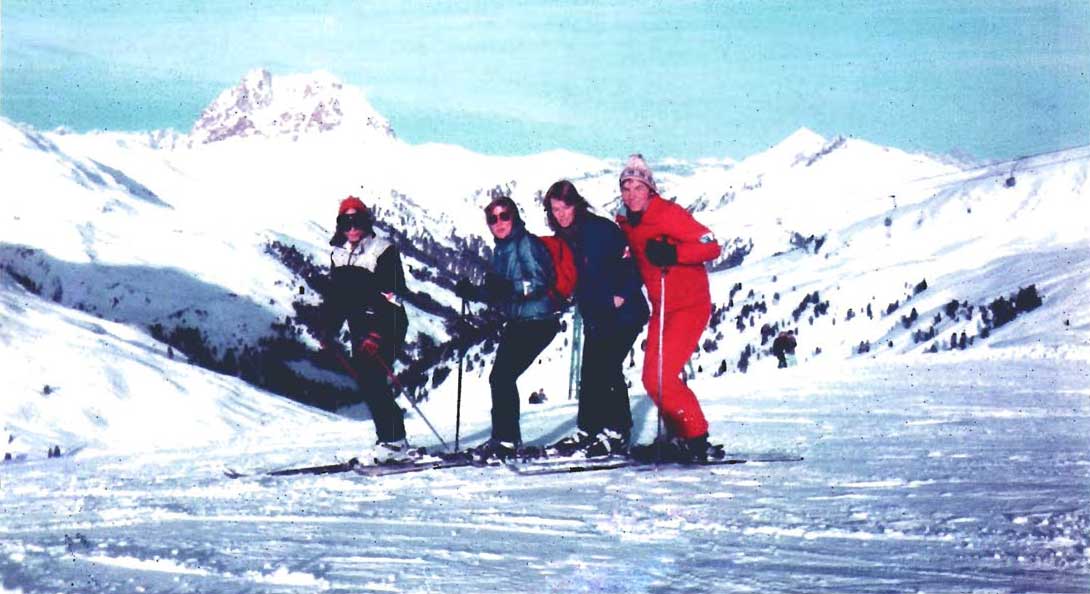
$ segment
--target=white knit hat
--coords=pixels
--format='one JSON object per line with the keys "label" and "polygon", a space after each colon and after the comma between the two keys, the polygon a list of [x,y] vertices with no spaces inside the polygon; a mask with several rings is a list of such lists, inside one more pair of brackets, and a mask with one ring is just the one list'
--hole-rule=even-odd
{"label": "white knit hat", "polygon": [[632,179],[644,183],[653,193],[657,194],[657,188],[650,169],[643,158],[642,154],[636,153],[629,156],[629,159],[620,176],[619,182],[622,186],[625,181]]}

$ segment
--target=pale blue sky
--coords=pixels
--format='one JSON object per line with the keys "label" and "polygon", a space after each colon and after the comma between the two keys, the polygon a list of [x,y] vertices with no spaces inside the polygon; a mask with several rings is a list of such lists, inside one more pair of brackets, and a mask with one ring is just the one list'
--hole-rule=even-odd
{"label": "pale blue sky", "polygon": [[0,7],[0,115],[42,128],[141,130],[169,127],[188,131],[203,107],[252,68],[265,67],[277,75],[324,69],[363,89],[401,137],[411,142],[441,141],[492,154],[522,154],[561,147],[604,157],[621,157],[637,149],[652,158],[741,157],[760,151],[803,125],[826,135],[845,134],[909,150],[962,151],[978,158],[1004,158],[1090,143],[1090,2],[993,0],[831,3],[774,1],[606,2],[314,2],[165,1],[143,2],[4,0]]}

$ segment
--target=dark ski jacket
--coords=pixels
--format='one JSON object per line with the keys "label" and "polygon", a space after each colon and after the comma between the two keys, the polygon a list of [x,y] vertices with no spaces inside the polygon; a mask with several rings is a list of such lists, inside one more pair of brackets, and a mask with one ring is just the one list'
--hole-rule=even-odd
{"label": "dark ski jacket", "polygon": [[511,233],[505,239],[496,239],[492,260],[492,272],[510,280],[513,286],[513,294],[502,301],[491,300],[493,304],[507,320],[543,319],[555,316],[558,310],[555,300],[548,293],[555,280],[554,265],[546,247],[538,237],[526,231],[524,224],[517,221],[513,224]]}
{"label": "dark ski jacket", "polygon": [[381,336],[380,343],[387,355],[399,349],[406,335],[408,318],[402,301],[407,292],[399,250],[388,240],[373,235],[364,239],[354,248],[348,243],[334,248],[331,254],[330,281],[321,310],[321,317],[324,339],[335,339],[345,321],[348,321],[354,349],[374,331]]}
{"label": "dark ski jacket", "polygon": [[[625,237],[617,225],[605,218],[588,212],[580,215],[571,227],[559,230],[558,234],[571,247],[578,275],[574,298],[588,334],[609,333],[622,329],[641,327],[648,321],[649,308],[642,290],[642,281]],[[624,302],[620,308],[614,306],[614,295],[623,298]]]}

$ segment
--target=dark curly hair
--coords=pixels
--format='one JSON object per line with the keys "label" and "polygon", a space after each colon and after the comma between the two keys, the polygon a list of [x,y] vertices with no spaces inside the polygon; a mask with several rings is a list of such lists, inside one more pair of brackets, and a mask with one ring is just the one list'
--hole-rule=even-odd
{"label": "dark curly hair", "polygon": [[560,201],[569,206],[574,206],[576,210],[575,220],[581,220],[591,208],[586,199],[580,195],[573,183],[567,180],[560,180],[551,185],[543,197],[543,205],[547,218],[549,226],[554,232],[558,232],[562,229],[556,220],[550,208],[552,200]]}
{"label": "dark curly hair", "polygon": [[483,209],[486,217],[491,214],[492,210],[498,206],[504,207],[507,211],[513,213],[513,222],[520,224],[524,224],[521,217],[517,204],[508,196],[497,196],[490,201]]}

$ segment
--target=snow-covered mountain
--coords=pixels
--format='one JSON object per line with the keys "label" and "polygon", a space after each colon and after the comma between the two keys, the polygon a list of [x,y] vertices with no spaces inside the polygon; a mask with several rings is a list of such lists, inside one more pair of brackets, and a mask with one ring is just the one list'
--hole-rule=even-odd
{"label": "snow-covered mountain", "polygon": [[276,137],[288,137],[295,140],[301,135],[327,132],[345,127],[360,140],[370,137],[378,139],[393,139],[395,135],[388,121],[370,106],[360,89],[345,85],[330,74],[322,72],[305,75],[293,75],[274,77],[266,69],[258,69],[247,74],[238,86],[224,91],[215,101],[204,110],[190,132],[190,136],[195,142],[208,143],[249,136]]}
{"label": "snow-covered mountain", "polygon": [[[618,207],[617,177],[621,163],[560,150],[520,157],[492,157],[449,145],[404,143],[358,90],[324,73],[276,77],[259,69],[207,107],[188,136],[168,132],[92,134],[45,132],[0,119],[0,263],[3,367],[21,370],[3,400],[3,428],[33,457],[44,453],[43,444],[161,447],[179,444],[154,428],[172,426],[190,401],[213,428],[187,430],[189,440],[223,440],[252,431],[257,420],[230,412],[273,397],[249,385],[331,408],[351,399],[350,383],[324,368],[305,326],[318,300],[314,278],[325,264],[337,201],[351,193],[378,211],[382,229],[402,245],[411,290],[409,347],[398,368],[417,395],[430,394],[422,409],[446,419],[455,398],[456,337],[450,327],[460,305],[450,290],[459,274],[477,275],[489,244],[480,209],[496,191],[513,196],[534,232],[547,232],[539,195],[556,179],[570,178],[599,211],[608,214]],[[762,153],[738,160],[718,156],[692,163],[664,158],[652,163],[664,195],[691,209],[726,245],[712,282],[716,314],[693,363],[693,375],[710,380],[740,373],[766,373],[776,365],[767,354],[771,333],[789,328],[799,331],[799,373],[875,357],[885,363],[933,350],[948,358],[1052,357],[1090,359],[1090,285],[1089,147],[969,168],[848,137],[827,138],[804,128]],[[566,397],[570,333],[562,334],[523,380],[524,391],[545,387],[550,396]],[[477,344],[466,356],[467,423],[487,423],[487,373],[491,348]],[[286,400],[277,418],[338,421]],[[147,432],[128,432],[121,411],[138,414]],[[153,397],[164,404],[159,415],[145,401]]]}

